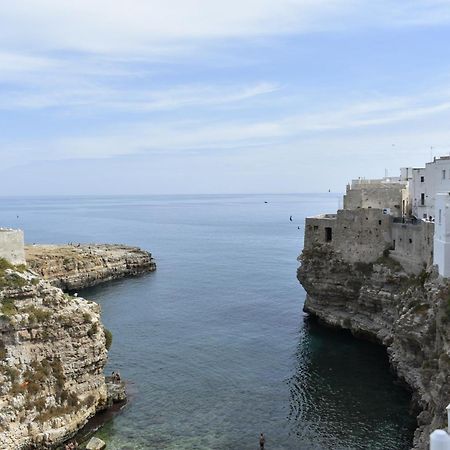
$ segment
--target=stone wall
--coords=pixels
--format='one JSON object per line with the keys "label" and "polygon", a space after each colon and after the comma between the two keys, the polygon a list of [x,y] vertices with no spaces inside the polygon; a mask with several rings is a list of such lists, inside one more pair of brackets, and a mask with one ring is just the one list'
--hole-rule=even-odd
{"label": "stone wall", "polygon": [[407,223],[392,223],[392,249],[390,252],[390,256],[401,264],[407,273],[414,274],[418,274],[424,269],[433,263],[433,245],[434,223],[422,221],[421,220]]}
{"label": "stone wall", "polygon": [[5,259],[14,265],[25,264],[24,239],[24,235],[22,230],[17,230],[4,228],[0,228],[0,257]]}
{"label": "stone wall", "polygon": [[328,214],[307,218],[305,229],[305,249],[310,248],[318,244],[325,244],[339,254],[341,258],[348,262],[373,262],[383,255],[383,251],[391,246],[391,216],[384,214],[381,209],[358,209],[354,210],[339,210],[336,215]]}
{"label": "stone wall", "polygon": [[344,196],[344,209],[348,209],[352,210],[362,208],[390,209],[391,214],[395,216],[401,216],[402,212],[402,199],[403,201],[402,191],[405,187],[405,183],[359,183],[347,186],[347,190]]}

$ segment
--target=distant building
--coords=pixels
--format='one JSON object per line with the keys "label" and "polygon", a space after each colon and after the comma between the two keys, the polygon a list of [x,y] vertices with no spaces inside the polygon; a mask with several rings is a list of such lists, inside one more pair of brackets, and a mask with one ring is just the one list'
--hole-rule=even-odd
{"label": "distant building", "polygon": [[424,168],[412,168],[412,178],[409,182],[409,196],[411,207],[411,213],[416,217],[422,219],[431,220],[435,219],[435,202],[437,194],[443,192],[450,192],[450,155],[444,157],[436,158],[431,162],[427,163]]}
{"label": "distant building", "polygon": [[407,189],[407,180],[403,181],[398,177],[388,177],[381,179],[362,179],[352,180],[351,184],[347,185],[346,193],[344,196],[344,209],[351,210],[369,208],[386,209],[395,217],[399,217],[405,214],[407,209],[408,196]]}
{"label": "distant building", "polygon": [[440,275],[450,278],[450,156],[443,156],[428,163],[422,168],[405,167],[400,169],[400,176],[375,179],[360,178],[352,181],[347,187],[343,203],[343,209],[334,214],[326,214],[306,219],[305,248],[318,244],[325,244],[339,253],[343,259],[349,262],[361,261],[374,263],[386,250],[393,259],[399,262],[408,273],[418,274],[425,268],[433,264],[437,266]]}
{"label": "distant building", "polygon": [[6,259],[9,262],[14,265],[25,264],[24,237],[23,231],[14,229],[4,228],[0,228],[0,258]]}

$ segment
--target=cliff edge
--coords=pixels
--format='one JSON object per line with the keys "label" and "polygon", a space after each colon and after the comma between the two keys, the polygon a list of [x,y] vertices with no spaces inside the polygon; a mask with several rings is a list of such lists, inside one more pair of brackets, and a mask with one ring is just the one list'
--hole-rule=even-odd
{"label": "cliff edge", "polygon": [[26,260],[29,268],[35,272],[55,286],[67,291],[75,290],[93,286],[103,282],[121,278],[139,275],[156,270],[156,264],[150,253],[135,247],[121,245],[101,244],[78,244],[76,245],[30,245],[25,247]]}
{"label": "cliff edge", "polygon": [[107,392],[103,371],[107,358],[107,334],[100,320],[100,309],[97,304],[83,299],[72,297],[26,270],[24,266],[15,267],[0,258],[0,448],[10,449],[49,448],[74,434],[99,410],[106,406]]}
{"label": "cliff edge", "polygon": [[414,449],[428,449],[429,433],[435,429],[446,427],[445,409],[450,397],[450,282],[439,277],[434,270],[424,271],[416,276],[407,274],[399,263],[390,258],[387,251],[374,262],[348,262],[328,244],[316,243],[305,248],[299,258],[301,265],[298,270],[298,279],[307,292],[304,310],[329,325],[350,330],[354,335],[376,341],[384,345],[387,349],[391,364],[397,374],[413,391],[413,400],[418,409],[418,427],[414,433]]}

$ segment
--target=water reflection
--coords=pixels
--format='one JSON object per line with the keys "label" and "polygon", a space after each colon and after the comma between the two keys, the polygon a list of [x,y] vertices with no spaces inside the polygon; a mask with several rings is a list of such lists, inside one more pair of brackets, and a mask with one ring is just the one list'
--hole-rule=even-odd
{"label": "water reflection", "polygon": [[288,381],[290,392],[290,405],[288,418],[292,434],[297,435],[300,441],[308,443],[310,449],[360,449],[365,448],[385,450],[390,449],[400,450],[410,448],[415,424],[414,418],[406,414],[404,407],[410,395],[404,388],[396,384],[390,372],[388,360],[384,347],[367,342],[357,340],[348,333],[324,327],[311,318],[305,317],[304,325],[300,332],[296,355],[296,371]]}

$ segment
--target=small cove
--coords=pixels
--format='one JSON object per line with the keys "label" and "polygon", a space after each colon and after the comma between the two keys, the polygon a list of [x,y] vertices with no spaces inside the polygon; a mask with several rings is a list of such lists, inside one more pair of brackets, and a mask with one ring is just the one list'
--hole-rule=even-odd
{"label": "small cove", "polygon": [[24,228],[27,242],[46,243],[83,242],[105,242],[137,245],[152,252],[158,264],[157,272],[138,278],[117,281],[79,292],[84,296],[101,304],[103,322],[113,333],[114,338],[106,373],[117,369],[130,384],[131,396],[129,404],[97,433],[108,443],[108,449],[256,449],[259,432],[266,432],[268,449],[409,449],[415,422],[408,414],[409,394],[398,385],[390,372],[385,351],[380,347],[322,327],[308,320],[301,311],[305,293],[296,278],[297,257],[302,247],[304,216],[334,211],[338,204],[337,195],[295,195],[24,198],[0,199],[2,225]]}

